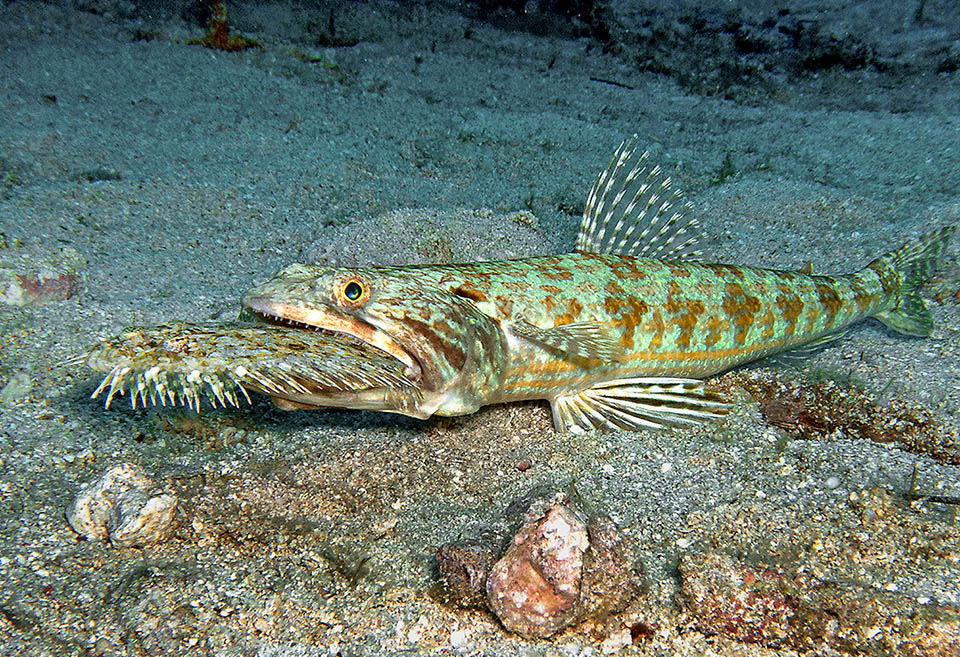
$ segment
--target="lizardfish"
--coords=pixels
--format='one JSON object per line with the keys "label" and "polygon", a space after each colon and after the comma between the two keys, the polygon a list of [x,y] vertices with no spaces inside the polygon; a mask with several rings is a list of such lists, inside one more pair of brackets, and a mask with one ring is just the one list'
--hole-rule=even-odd
{"label": "lizardfish", "polygon": [[634,139],[623,142],[589,192],[575,248],[568,254],[498,261],[434,265],[339,268],[294,263],[243,295],[243,306],[249,313],[278,324],[329,331],[376,349],[400,362],[409,386],[377,392],[287,391],[270,395],[281,408],[347,407],[396,412],[419,418],[468,414],[484,405],[530,399],[549,400],[557,430],[635,429],[694,423],[727,414],[730,405],[701,380],[744,363],[820,341],[865,318],[874,317],[898,333],[924,337],[932,331],[932,318],[918,290],[939,263],[955,227],[942,227],[874,260],[860,271],[837,277],[696,261],[696,228],[670,178],[636,149]]}

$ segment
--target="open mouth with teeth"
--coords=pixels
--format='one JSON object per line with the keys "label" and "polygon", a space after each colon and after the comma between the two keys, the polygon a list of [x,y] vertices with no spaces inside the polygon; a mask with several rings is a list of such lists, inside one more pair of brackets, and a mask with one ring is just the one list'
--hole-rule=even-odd
{"label": "open mouth with teeth", "polygon": [[406,366],[405,375],[415,382],[421,378],[421,366],[415,357],[388,334],[375,326],[327,306],[317,307],[289,304],[276,301],[267,297],[254,296],[245,298],[243,302],[244,309],[255,315],[260,321],[298,328],[327,331],[378,349],[388,354]]}

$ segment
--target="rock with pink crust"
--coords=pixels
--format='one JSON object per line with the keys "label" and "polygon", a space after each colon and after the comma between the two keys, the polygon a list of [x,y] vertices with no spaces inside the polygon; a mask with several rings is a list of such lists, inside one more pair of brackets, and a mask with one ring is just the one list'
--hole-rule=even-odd
{"label": "rock with pink crust", "polygon": [[604,617],[625,607],[642,587],[643,575],[630,542],[608,517],[591,515],[563,492],[534,501],[524,515],[524,523],[502,556],[493,566],[486,580],[486,602],[508,630],[527,637],[549,637],[571,624]]}

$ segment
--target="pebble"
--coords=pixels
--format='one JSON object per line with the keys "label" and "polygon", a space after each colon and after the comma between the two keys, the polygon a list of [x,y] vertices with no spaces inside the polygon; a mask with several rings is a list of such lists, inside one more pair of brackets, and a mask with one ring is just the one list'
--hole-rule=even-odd
{"label": "pebble", "polygon": [[18,400],[25,398],[30,392],[33,386],[33,380],[30,374],[26,372],[17,372],[11,376],[4,387],[0,391],[0,403],[5,404],[10,404]]}
{"label": "pebble", "polygon": [[507,629],[527,637],[549,637],[570,624],[576,615],[583,571],[584,555],[589,546],[586,519],[562,503],[551,504],[544,509],[535,502],[526,516],[527,522],[516,535],[504,555],[495,563],[486,583],[488,604]]}
{"label": "pebble", "polygon": [[491,537],[453,542],[442,546],[435,555],[441,582],[449,601],[463,607],[488,608],[496,614],[506,629],[528,638],[547,638],[575,623],[604,618],[623,609],[640,592],[645,577],[631,543],[610,517],[596,514],[564,492],[545,493],[541,491],[509,506],[508,513],[523,512],[520,526],[504,551],[501,539]]}
{"label": "pebble", "polygon": [[451,602],[466,608],[484,608],[486,604],[486,591],[485,584],[487,576],[497,557],[497,545],[489,541],[477,540],[466,540],[446,544],[440,547],[436,554],[436,561],[442,584]]}
{"label": "pebble", "polygon": [[67,520],[75,532],[89,540],[108,540],[116,547],[127,547],[157,544],[166,540],[171,534],[178,501],[175,495],[160,490],[153,480],[139,466],[129,463],[121,463],[110,468],[97,480],[84,486],[67,510]]}

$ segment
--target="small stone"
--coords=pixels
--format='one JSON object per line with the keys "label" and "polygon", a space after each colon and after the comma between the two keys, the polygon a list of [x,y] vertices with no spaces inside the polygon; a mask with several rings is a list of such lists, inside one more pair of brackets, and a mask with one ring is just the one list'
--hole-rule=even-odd
{"label": "small stone", "polygon": [[96,481],[84,486],[67,511],[67,519],[73,530],[89,540],[109,540],[116,546],[127,547],[160,543],[168,538],[173,528],[173,520],[177,506],[177,498],[172,494],[158,491],[155,483],[140,467],[129,463],[121,463],[109,469]]}
{"label": "small stone", "polygon": [[470,630],[466,628],[462,628],[451,631],[449,639],[449,646],[456,652],[463,652],[471,650],[473,646]]}
{"label": "small stone", "polygon": [[0,403],[5,404],[9,404],[26,397],[29,393],[33,385],[32,377],[26,372],[17,372],[10,378],[0,392]]}
{"label": "small stone", "polygon": [[10,305],[23,306],[67,299],[77,294],[82,288],[81,270],[87,262],[72,248],[67,246],[55,251],[33,248],[13,248],[0,250],[0,302]]}
{"label": "small stone", "polygon": [[138,545],[159,543],[168,538],[177,506],[177,500],[172,494],[164,493],[152,497],[142,490],[135,489],[124,492],[119,498],[119,502],[115,509],[114,528],[110,534],[110,540],[115,545],[126,547]]}
{"label": "small stone", "polygon": [[443,588],[453,603],[466,608],[484,608],[486,604],[486,592],[485,583],[489,572],[497,556],[497,546],[480,540],[454,542],[441,546],[436,553],[436,560]]}
{"label": "small stone", "polygon": [[785,640],[791,633],[791,619],[796,615],[788,596],[783,592],[789,590],[784,574],[777,569],[755,568],[726,555],[709,552],[705,553],[684,553],[681,557],[680,568],[683,579],[680,600],[695,616],[698,629],[709,634],[723,634],[739,641],[769,644]]}
{"label": "small stone", "polygon": [[615,654],[625,647],[632,644],[632,638],[630,628],[624,628],[619,631],[613,633],[604,639],[601,645],[601,650],[602,654]]}
{"label": "small stone", "polygon": [[852,582],[833,582],[816,579],[797,567],[787,568],[779,565],[753,564],[716,552],[682,554],[679,566],[682,582],[679,600],[699,630],[707,634],[721,634],[738,641],[803,652],[861,655],[909,655],[913,657],[937,657],[960,654],[960,612],[951,604],[920,605],[911,597]]}
{"label": "small stone", "polygon": [[583,567],[583,555],[589,545],[586,522],[560,503],[549,507],[541,517],[530,520],[518,533],[502,558],[494,566],[486,583],[488,604],[507,629],[527,637],[549,637],[572,622],[576,613]]}

